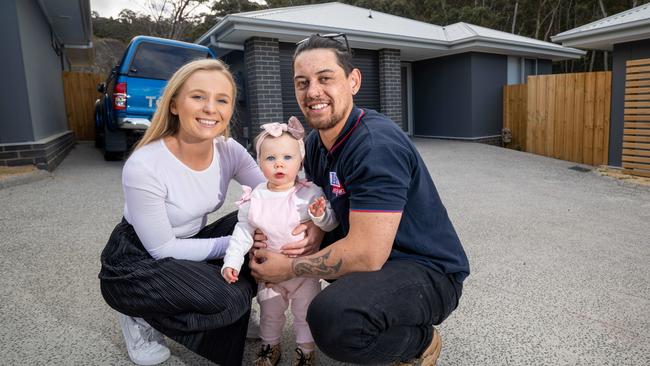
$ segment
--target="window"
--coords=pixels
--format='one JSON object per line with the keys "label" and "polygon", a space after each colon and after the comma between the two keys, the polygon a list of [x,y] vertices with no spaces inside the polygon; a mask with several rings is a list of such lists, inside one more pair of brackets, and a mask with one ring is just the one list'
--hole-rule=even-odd
{"label": "window", "polygon": [[539,75],[540,71],[538,59],[513,56],[508,56],[507,61],[507,81],[508,85],[527,83],[527,77],[530,76]]}
{"label": "window", "polygon": [[533,75],[533,76],[538,74],[537,59],[531,59],[525,58],[524,60],[523,77],[524,82],[527,78],[527,77]]}
{"label": "window", "polygon": [[183,47],[161,44],[157,44],[142,42],[138,47],[131,63],[127,74],[128,76],[166,80],[168,80],[175,71],[183,65],[195,59],[202,59],[211,57],[208,52]]}

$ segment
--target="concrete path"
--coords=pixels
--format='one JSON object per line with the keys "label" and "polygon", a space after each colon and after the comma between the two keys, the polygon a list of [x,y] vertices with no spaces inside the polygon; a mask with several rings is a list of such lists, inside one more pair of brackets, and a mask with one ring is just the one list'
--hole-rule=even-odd
{"label": "concrete path", "polygon": [[[466,282],[460,308],[442,325],[443,349],[439,365],[650,365],[650,188],[627,185],[592,172],[579,172],[567,169],[575,164],[480,144],[417,139],[416,143],[426,161],[470,259],[473,273]],[[120,184],[121,163],[107,163],[90,144],[80,143],[48,179],[0,189],[0,325],[0,365],[129,365],[115,313],[101,299],[97,277],[100,251],[121,215],[123,200]],[[206,365],[211,364],[172,343],[172,357],[165,365]],[[283,366],[290,364],[292,344],[291,329],[286,328]],[[249,364],[260,343],[249,341],[245,362]],[[231,189],[227,213],[240,190]],[[321,365],[342,365],[321,355]]]}

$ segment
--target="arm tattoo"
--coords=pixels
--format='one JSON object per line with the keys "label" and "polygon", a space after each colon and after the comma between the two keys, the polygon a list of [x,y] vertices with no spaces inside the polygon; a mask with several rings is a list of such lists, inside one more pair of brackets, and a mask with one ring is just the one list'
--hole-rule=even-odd
{"label": "arm tattoo", "polygon": [[331,249],[321,256],[313,258],[297,258],[292,261],[292,270],[297,276],[308,275],[313,275],[319,277],[326,277],[338,273],[342,265],[342,258],[336,263],[332,265],[325,264],[329,258],[331,253]]}

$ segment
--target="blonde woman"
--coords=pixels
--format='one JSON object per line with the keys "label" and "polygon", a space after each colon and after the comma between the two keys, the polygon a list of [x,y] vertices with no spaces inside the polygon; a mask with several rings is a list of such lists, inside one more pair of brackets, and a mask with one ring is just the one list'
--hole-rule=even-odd
{"label": "blonde woman", "polygon": [[[233,179],[242,185],[255,186],[263,182],[264,178],[255,162],[244,148],[228,136],[228,129],[236,101],[236,85],[226,66],[218,60],[207,59],[194,61],[182,67],[170,78],[150,127],[123,167],[122,181],[125,200],[124,217],[114,230],[101,256],[102,268],[99,275],[102,294],[107,303],[120,313],[119,318],[129,356],[135,364],[152,365],[165,361],[171,355],[159,331],[219,365],[241,365],[251,302],[257,287],[246,265],[237,284],[230,285],[220,276],[221,262],[237,219],[237,212],[226,215],[215,223],[207,225],[207,215],[219,209],[223,203],[229,183]],[[298,251],[312,251],[317,248],[319,235],[313,234],[307,240],[289,245],[288,255]]]}

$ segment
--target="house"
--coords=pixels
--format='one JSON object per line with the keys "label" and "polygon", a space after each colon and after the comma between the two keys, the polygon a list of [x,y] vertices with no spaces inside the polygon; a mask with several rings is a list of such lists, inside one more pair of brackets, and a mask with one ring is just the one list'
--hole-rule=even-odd
{"label": "house", "polygon": [[[622,166],[622,160],[625,128],[624,124],[626,84],[626,65],[628,61],[650,58],[650,4],[645,4],[631,9],[570,30],[551,37],[552,40],[566,46],[584,49],[611,51],[613,59],[612,68],[612,85],[610,117],[609,160],[609,166]],[[638,109],[638,116],[632,119],[639,121],[650,121],[650,116],[642,116],[642,111]],[[648,138],[636,137],[628,141],[648,141]],[[650,87],[650,82],[636,81],[635,84],[644,84]],[[641,95],[629,99],[642,100]],[[650,144],[646,144],[645,149],[650,149]],[[650,135],[650,130],[642,134]],[[644,144],[636,143],[637,147]],[[650,101],[650,96],[644,99]],[[650,155],[647,151],[644,156]]]}
{"label": "house", "polygon": [[16,165],[35,164],[39,169],[53,170],[67,154],[74,144],[74,134],[68,129],[63,88],[62,71],[69,70],[72,65],[92,64],[92,36],[89,0],[7,0],[0,2],[0,25],[5,55],[0,60],[0,79],[3,83],[3,96],[0,100],[0,165]]}
{"label": "house", "polygon": [[302,116],[295,100],[292,76],[292,56],[297,42],[315,33],[345,33],[354,51],[354,58],[363,75],[362,87],[355,99],[356,105],[378,110],[390,117],[410,135],[499,143],[502,129],[502,89],[504,85],[525,82],[527,75],[548,74],[552,73],[552,61],[580,58],[585,52],[550,43],[465,23],[458,23],[443,27],[340,3],[339,2],[271,9],[227,15],[195,42],[211,48],[228,63],[238,79],[242,93],[240,121],[244,137],[251,138],[259,131],[259,125],[269,122],[286,121],[290,115]]}

